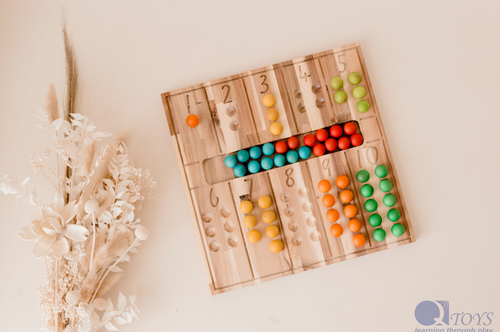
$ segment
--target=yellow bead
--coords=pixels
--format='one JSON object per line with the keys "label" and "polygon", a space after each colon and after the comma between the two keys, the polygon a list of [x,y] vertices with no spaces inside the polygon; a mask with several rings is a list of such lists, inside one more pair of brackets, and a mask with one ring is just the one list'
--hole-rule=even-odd
{"label": "yellow bead", "polygon": [[250,213],[253,209],[253,204],[249,201],[244,201],[240,203],[240,211],[245,214],[246,214]]}
{"label": "yellow bead", "polygon": [[262,215],[262,219],[265,223],[269,224],[273,222],[275,220],[275,216],[274,212],[270,211],[265,211]]}
{"label": "yellow bead", "polygon": [[279,231],[278,227],[274,226],[275,225],[271,225],[266,228],[266,233],[267,237],[271,238],[272,239],[278,236],[279,235]]}
{"label": "yellow bead", "polygon": [[275,122],[271,124],[270,129],[271,133],[276,136],[280,135],[282,133],[283,129],[283,128],[282,124],[278,122]]}
{"label": "yellow bead", "polygon": [[271,107],[275,105],[276,101],[275,97],[271,94],[266,94],[263,98],[263,104],[267,107]]}
{"label": "yellow bead", "polygon": [[269,121],[274,121],[278,119],[279,117],[279,113],[277,109],[273,108],[269,108],[266,113],[266,116]]}
{"label": "yellow bead", "polygon": [[255,227],[256,223],[257,225],[257,220],[255,216],[251,215],[247,215],[247,217],[246,215],[243,221],[245,226],[245,227],[250,228],[248,229]]}
{"label": "yellow bead", "polygon": [[247,235],[248,240],[252,243],[256,243],[260,240],[261,236],[259,232],[256,230],[251,230]]}
{"label": "yellow bead", "polygon": [[283,248],[283,243],[279,240],[272,240],[270,244],[270,249],[272,252],[277,253],[281,252]]}
{"label": "yellow bead", "polygon": [[258,205],[264,210],[270,207],[272,202],[270,197],[268,196],[261,196],[258,201]]}

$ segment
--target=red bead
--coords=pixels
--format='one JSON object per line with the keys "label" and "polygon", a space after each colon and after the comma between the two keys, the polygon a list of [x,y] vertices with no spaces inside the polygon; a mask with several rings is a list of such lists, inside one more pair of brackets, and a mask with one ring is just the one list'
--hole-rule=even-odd
{"label": "red bead", "polygon": [[288,146],[286,142],[284,141],[278,141],[275,145],[275,149],[276,153],[280,153],[280,154],[284,153],[288,150]]}
{"label": "red bead", "polygon": [[322,143],[318,143],[314,145],[313,149],[312,149],[314,154],[317,156],[321,156],[325,154],[325,147]]}
{"label": "red bead", "polygon": [[328,132],[324,129],[319,129],[316,133],[315,135],[317,140],[320,142],[323,142],[327,140],[329,136]]}
{"label": "red bead", "polygon": [[345,137],[341,137],[338,141],[338,147],[342,150],[348,149],[350,146],[350,142],[349,138]]}
{"label": "red bead", "polygon": [[363,138],[361,134],[355,133],[350,138],[351,144],[354,146],[360,146],[363,142]]}
{"label": "red bead", "polygon": [[294,137],[290,137],[287,142],[288,142],[288,147],[291,149],[295,149],[299,147],[300,143],[299,139],[297,137],[293,136]]}
{"label": "red bead", "polygon": [[344,128],[344,132],[348,135],[352,135],[357,131],[357,127],[355,123],[353,122],[349,122],[345,124],[343,130]]}
{"label": "red bead", "polygon": [[334,151],[337,147],[337,141],[333,138],[328,138],[325,142],[325,146],[328,151]]}
{"label": "red bead", "polygon": [[314,146],[315,143],[316,145],[316,137],[314,135],[310,134],[304,136],[303,141],[306,146],[310,147]]}
{"label": "red bead", "polygon": [[330,128],[330,135],[335,138],[338,138],[342,136],[343,131],[340,125],[335,125]]}

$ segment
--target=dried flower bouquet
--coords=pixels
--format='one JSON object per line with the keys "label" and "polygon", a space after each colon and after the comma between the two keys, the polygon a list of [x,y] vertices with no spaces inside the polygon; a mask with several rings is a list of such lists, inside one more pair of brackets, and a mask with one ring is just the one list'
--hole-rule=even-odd
{"label": "dried flower bouquet", "polygon": [[73,48],[64,29],[63,33],[65,45],[67,74],[67,91],[63,111],[59,112],[59,105],[55,90],[51,85],[48,95],[46,108],[40,110],[42,126],[54,140],[53,148],[56,152],[55,167],[49,167],[50,151],[39,151],[31,156],[30,160],[35,173],[44,175],[57,192],[51,204],[45,204],[38,198],[34,189],[28,184],[29,178],[18,184],[10,175],[0,179],[0,190],[5,194],[11,194],[39,209],[39,217],[28,226],[21,228],[20,238],[35,242],[33,252],[35,257],[43,259],[47,268],[47,282],[39,288],[40,304],[46,324],[41,330],[48,331],[83,332],[96,331],[103,327],[110,331],[117,330],[116,325],[128,323],[139,315],[135,296],[126,297],[120,293],[116,304],[102,298],[124,274],[117,264],[130,260],[129,254],[137,251],[136,247],[149,236],[147,229],[140,224],[137,214],[150,198],[155,185],[148,171],[135,167],[129,156],[125,143],[119,140],[107,146],[101,139],[112,135],[106,132],[98,132],[88,118],[75,112],[78,80],[78,73]]}

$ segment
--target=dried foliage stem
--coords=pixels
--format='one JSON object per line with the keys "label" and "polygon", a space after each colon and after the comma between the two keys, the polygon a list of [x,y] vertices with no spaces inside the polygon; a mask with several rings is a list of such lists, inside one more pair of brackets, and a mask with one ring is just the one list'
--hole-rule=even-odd
{"label": "dried foliage stem", "polygon": [[118,263],[122,261],[122,260],[125,256],[130,250],[131,248],[135,246],[135,245],[139,240],[137,237],[133,242],[114,264],[108,268],[106,272],[101,279],[92,297],[90,302],[92,302],[93,301],[101,286],[103,282],[109,273]]}

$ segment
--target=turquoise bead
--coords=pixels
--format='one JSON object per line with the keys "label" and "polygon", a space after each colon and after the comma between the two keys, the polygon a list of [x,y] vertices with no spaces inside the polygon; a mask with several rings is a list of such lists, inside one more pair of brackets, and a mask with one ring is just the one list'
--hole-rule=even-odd
{"label": "turquoise bead", "polygon": [[237,162],[237,158],[233,155],[229,155],[225,158],[224,162],[225,164],[228,168],[232,168],[236,166]]}
{"label": "turquoise bead", "polygon": [[249,154],[252,159],[259,159],[262,155],[262,151],[259,146],[255,146],[250,149]]}
{"label": "turquoise bead", "polygon": [[284,166],[286,162],[286,160],[285,156],[281,154],[278,154],[274,156],[274,162],[275,166],[280,167]]}
{"label": "turquoise bead", "polygon": [[299,148],[298,153],[301,159],[305,159],[309,158],[311,154],[311,150],[310,148],[306,146],[303,146]]}
{"label": "turquoise bead", "polygon": [[233,169],[234,175],[237,177],[242,177],[246,174],[246,170],[247,171],[245,166],[241,164],[237,164]]}
{"label": "turquoise bead", "polygon": [[248,151],[244,150],[240,150],[239,152],[238,150],[237,157],[238,161],[243,163],[248,161],[249,159],[249,155]]}
{"label": "turquoise bead", "polygon": [[265,143],[262,147],[263,154],[267,156],[274,154],[275,150],[275,148],[273,144],[269,143]]}
{"label": "turquoise bead", "polygon": [[291,164],[294,163],[298,161],[299,157],[296,151],[292,150],[290,150],[289,152],[288,150],[286,157],[287,161]]}
{"label": "turquoise bead", "polygon": [[253,160],[248,163],[248,171],[253,174],[254,174],[260,171],[260,163],[258,161],[254,160]]}
{"label": "turquoise bead", "polygon": [[269,157],[263,157],[261,161],[261,166],[264,170],[268,170],[272,168],[273,166],[273,160]]}

